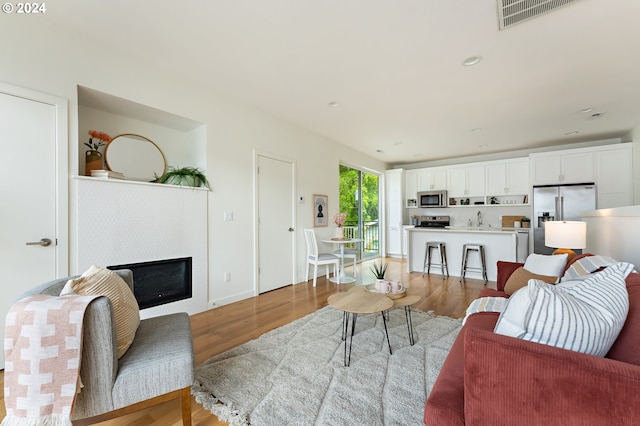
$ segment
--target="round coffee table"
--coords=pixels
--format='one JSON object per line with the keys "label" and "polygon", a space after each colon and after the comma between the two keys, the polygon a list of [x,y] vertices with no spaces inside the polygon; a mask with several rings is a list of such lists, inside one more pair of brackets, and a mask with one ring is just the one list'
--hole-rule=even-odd
{"label": "round coffee table", "polygon": [[[354,332],[356,321],[358,314],[369,314],[382,313],[383,322],[390,353],[392,354],[384,312],[394,306],[394,302],[383,294],[379,294],[355,291],[348,291],[334,294],[328,297],[328,304],[339,310],[343,311],[342,339],[345,343],[344,356],[344,365],[349,367]],[[348,336],[349,320],[349,315],[351,315],[351,331]],[[347,355],[347,337],[349,337],[349,350]]]}
{"label": "round coffee table", "polygon": [[[410,345],[413,346],[415,342],[413,324],[412,326],[411,309],[411,305],[412,305],[420,301],[421,296],[418,294],[407,293],[404,297],[391,299],[393,303],[393,307],[404,307],[406,320],[408,329],[408,333]],[[349,290],[351,292],[361,292],[366,293],[367,291],[366,286],[356,286]]]}

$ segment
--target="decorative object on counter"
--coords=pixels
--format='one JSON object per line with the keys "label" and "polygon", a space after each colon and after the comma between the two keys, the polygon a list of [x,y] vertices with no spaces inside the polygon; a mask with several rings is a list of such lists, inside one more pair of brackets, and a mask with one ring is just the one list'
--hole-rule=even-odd
{"label": "decorative object on counter", "polygon": [[519,221],[514,221],[513,226],[515,228],[521,228],[521,222]]}
{"label": "decorative object on counter", "polygon": [[457,200],[454,198],[450,198],[449,203],[451,205],[457,205]]}
{"label": "decorative object on counter", "polygon": [[420,221],[419,223],[419,216],[417,215],[413,215],[412,218],[412,225],[416,226],[419,225]]}
{"label": "decorative object on counter", "polygon": [[204,173],[199,169],[195,167],[188,167],[176,168],[170,167],[169,170],[158,179],[158,183],[163,184],[169,184],[192,187],[205,187],[210,190],[211,189],[208,181]]}
{"label": "decorative object on counter", "polygon": [[513,216],[509,216],[506,215],[502,216],[502,221],[501,226],[504,228],[512,228],[514,227],[514,223],[517,221],[521,222],[522,217],[521,215]]}
{"label": "decorative object on counter", "polygon": [[314,194],[313,197],[313,207],[314,227],[327,227],[328,225],[327,213],[328,203],[328,195]]}
{"label": "decorative object on counter", "polygon": [[520,221],[523,228],[529,228],[530,226],[530,219],[527,217],[523,217]]}
{"label": "decorative object on counter", "polygon": [[91,176],[91,170],[100,170],[104,169],[104,159],[103,154],[99,151],[101,147],[108,145],[113,140],[108,134],[94,130],[90,130],[88,133],[90,136],[89,141],[83,144],[89,148],[85,154],[85,176]]}
{"label": "decorative object on counter", "polygon": [[490,198],[490,204],[494,205],[499,204],[500,204],[500,202],[497,197],[493,196],[491,197]]}
{"label": "decorative object on counter", "polygon": [[150,182],[154,182],[166,172],[166,161],[163,153],[159,147],[151,140],[143,136],[135,134],[122,134],[115,137],[108,145],[105,150],[105,161],[108,169],[120,171],[127,176],[127,179],[132,180]]}

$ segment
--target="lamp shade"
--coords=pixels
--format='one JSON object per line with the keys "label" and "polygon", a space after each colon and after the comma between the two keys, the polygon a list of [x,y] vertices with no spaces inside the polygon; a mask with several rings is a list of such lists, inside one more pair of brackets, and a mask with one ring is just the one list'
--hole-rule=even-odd
{"label": "lamp shade", "polygon": [[586,222],[578,221],[547,221],[545,224],[545,246],[555,248],[580,249],[586,248]]}

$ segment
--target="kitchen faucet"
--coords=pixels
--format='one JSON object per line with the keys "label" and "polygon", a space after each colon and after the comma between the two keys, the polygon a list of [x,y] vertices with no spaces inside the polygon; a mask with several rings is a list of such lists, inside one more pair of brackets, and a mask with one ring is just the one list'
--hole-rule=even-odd
{"label": "kitchen faucet", "polygon": [[480,227],[482,224],[482,216],[481,211],[478,211],[477,214],[477,227]]}

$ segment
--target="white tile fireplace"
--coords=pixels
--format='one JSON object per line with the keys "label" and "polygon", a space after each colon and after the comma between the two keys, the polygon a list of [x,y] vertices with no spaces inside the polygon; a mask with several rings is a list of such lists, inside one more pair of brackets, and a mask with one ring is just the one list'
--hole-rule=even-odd
{"label": "white tile fireplace", "polygon": [[183,311],[192,314],[208,309],[207,236],[207,201],[208,191],[198,188],[184,188],[178,186],[85,177],[74,178],[77,194],[77,250],[76,257],[77,273],[82,273],[93,264],[104,267],[118,265],[157,261],[166,259],[191,258],[192,296],[184,299],[141,310],[141,317],[146,318],[163,314]]}

